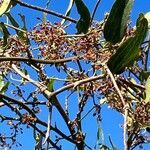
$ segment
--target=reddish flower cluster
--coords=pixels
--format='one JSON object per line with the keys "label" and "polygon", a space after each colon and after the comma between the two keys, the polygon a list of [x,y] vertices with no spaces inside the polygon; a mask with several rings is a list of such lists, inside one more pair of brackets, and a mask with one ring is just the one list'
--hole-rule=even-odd
{"label": "reddish flower cluster", "polygon": [[142,125],[150,125],[150,102],[146,103],[144,102],[140,102],[136,107],[135,113],[135,117],[136,121]]}
{"label": "reddish flower cluster", "polygon": [[[23,57],[27,55],[27,53],[29,46],[20,39],[17,38],[19,37],[12,36],[11,38],[11,35],[8,39],[8,40],[7,44],[5,48],[4,47],[1,53],[0,51],[0,56],[3,57]],[[0,62],[0,69],[1,71],[5,71],[8,72],[6,71],[11,70],[11,65],[14,64],[20,66],[20,62],[13,61],[12,63],[12,61],[8,62],[2,61],[4,62]],[[0,47],[2,47],[3,41],[0,43]]]}
{"label": "reddish flower cluster", "polygon": [[46,23],[40,24],[34,27],[33,31],[29,34],[31,39],[35,41],[39,47],[41,54],[44,58],[45,59],[49,59],[53,60],[62,58],[64,57],[66,52],[68,52],[68,42],[69,42],[68,38],[66,38],[64,37],[65,33],[63,26],[62,26],[59,24],[52,25],[51,23],[47,22]]}
{"label": "reddish flower cluster", "polygon": [[24,124],[28,124],[33,123],[37,120],[36,119],[27,113],[25,113],[24,115],[23,113],[22,122]]}

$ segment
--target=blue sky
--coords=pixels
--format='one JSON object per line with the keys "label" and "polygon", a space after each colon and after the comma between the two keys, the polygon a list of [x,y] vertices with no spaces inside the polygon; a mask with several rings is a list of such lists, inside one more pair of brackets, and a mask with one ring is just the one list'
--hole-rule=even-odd
{"label": "blue sky", "polygon": [[[104,144],[109,145],[108,136],[110,135],[114,144],[117,146],[118,150],[122,150],[123,148],[123,138],[121,125],[123,121],[123,120],[122,116],[118,113],[110,109],[109,110],[107,106],[103,106],[105,107],[102,107],[102,114],[103,118],[101,126],[102,126],[104,134]],[[33,26],[37,24],[35,23],[41,22],[36,18],[42,18],[42,14],[41,12],[33,11],[27,8],[19,7],[21,6],[17,6],[11,10],[14,17],[18,20],[19,18],[18,13],[26,14],[26,21],[27,25],[29,28],[29,30],[33,28]],[[135,0],[135,1],[131,15],[131,19],[133,22],[134,26],[135,22],[138,17],[139,13],[145,13],[149,11],[150,11],[150,0]],[[95,118],[91,117],[92,115],[89,118],[85,119],[84,122],[83,128],[86,132],[86,130],[90,131],[88,134],[89,138],[87,140],[90,146],[95,144],[97,128]],[[23,146],[18,148],[15,147],[11,150],[33,150],[34,148],[34,144],[32,138],[31,129],[26,129],[23,135],[19,135],[19,138],[22,143]],[[103,19],[105,13],[109,11],[114,1],[115,0],[102,0],[101,4],[100,4],[94,19],[99,21]],[[69,0],[51,0],[51,3],[49,7],[51,9],[61,13],[64,13],[66,9],[69,2]],[[37,5],[43,7],[45,7],[46,1],[47,0],[24,0],[24,2]],[[96,0],[84,0],[87,5],[87,6],[92,13]],[[58,18],[50,15],[48,15],[47,19],[52,22],[58,22],[62,20]],[[63,150],[73,150],[74,147],[67,143],[65,144],[64,145]],[[76,8],[74,8],[71,14],[71,17],[74,18],[78,19],[78,15],[76,11]],[[47,118],[45,111],[41,113],[41,116],[43,116],[45,121]],[[54,119],[54,120],[60,118],[58,113],[56,112]],[[62,122],[62,125],[61,122],[61,118],[60,121],[60,127],[64,129],[65,127]],[[146,150],[150,149],[150,146],[146,145],[145,150]],[[90,100],[88,105],[86,109],[89,110],[88,106],[90,106]],[[75,30],[70,29],[69,32],[74,32]],[[75,101],[72,105],[76,105]],[[73,108],[74,112],[77,108]]]}

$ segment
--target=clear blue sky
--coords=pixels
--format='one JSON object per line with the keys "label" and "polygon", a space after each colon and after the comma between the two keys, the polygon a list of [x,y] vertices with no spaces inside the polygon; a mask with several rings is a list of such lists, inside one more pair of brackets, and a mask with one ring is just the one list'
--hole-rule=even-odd
{"label": "clear blue sky", "polygon": [[[122,116],[118,113],[117,113],[112,110],[107,108],[105,105],[102,109],[102,115],[103,117],[102,124],[104,135],[104,143],[110,145],[108,141],[109,134],[112,138],[113,143],[117,146],[118,150],[122,150],[123,148],[123,138],[121,126],[123,120]],[[19,13],[26,14],[26,18],[27,26],[29,26],[29,29],[33,28],[33,26],[37,23],[41,21],[35,18],[39,17],[42,18],[42,14],[41,12],[33,11],[27,8],[19,7],[21,6],[17,6],[11,10],[13,14],[13,16],[17,19],[19,19],[18,14]],[[139,13],[143,12],[144,13],[150,11],[150,0],[135,0],[131,16],[133,23],[133,25],[138,17]],[[24,134],[19,136],[20,140],[21,141],[23,146],[18,148],[14,148],[11,150],[33,150],[34,146],[34,144],[32,138],[31,130],[29,129],[25,130]],[[93,117],[89,117],[89,119],[85,120],[83,129],[90,131],[88,135],[90,138],[88,139],[88,143],[93,145],[95,144],[97,128],[95,119],[90,119]],[[102,0],[95,17],[95,20],[99,20],[103,19],[104,14],[109,11],[114,1],[115,0]],[[58,12],[63,13],[64,13],[66,9],[69,2],[69,0],[51,0],[51,3],[49,8]],[[46,1],[47,0],[24,0],[24,2],[37,5],[43,7],[45,7]],[[94,5],[93,5],[96,0],[84,0],[91,12],[93,11]],[[48,15],[47,19],[52,22],[57,22],[61,21],[60,19],[50,15]],[[73,150],[73,149],[72,145],[65,144],[63,148],[63,150]],[[72,17],[78,19],[78,16],[75,8],[74,8],[72,13],[71,14]],[[42,114],[46,121],[47,117],[47,113],[43,112]],[[60,125],[62,128],[66,128],[65,127],[62,122],[62,125],[61,123],[61,119],[60,121]],[[146,150],[150,149],[150,146],[146,145],[145,150]],[[59,114],[56,113],[56,118],[53,119],[58,119]],[[74,32],[72,30],[68,32]],[[89,104],[87,107],[90,106],[90,101]]]}

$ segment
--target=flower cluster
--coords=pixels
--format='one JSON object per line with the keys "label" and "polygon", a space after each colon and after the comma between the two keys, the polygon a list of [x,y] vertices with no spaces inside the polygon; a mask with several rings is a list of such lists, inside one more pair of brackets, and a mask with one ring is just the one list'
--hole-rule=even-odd
{"label": "flower cluster", "polygon": [[81,35],[83,34],[77,35],[67,35],[66,30],[65,32],[65,27],[60,24],[56,24],[52,25],[51,23],[47,22],[41,24],[37,24],[34,28],[29,34],[29,38],[35,42],[38,46],[41,54],[44,59],[50,59],[52,60],[64,58],[68,55],[74,55],[81,56],[86,60],[90,61],[95,62],[98,60],[105,61],[107,60],[111,53],[106,49],[102,51],[102,44],[101,40],[102,36],[102,30],[97,27],[97,28],[92,27],[86,35]]}
{"label": "flower cluster", "polygon": [[22,122],[23,124],[27,124],[34,123],[36,120],[37,119],[33,117],[27,113],[25,113],[24,115],[23,113]]}
{"label": "flower cluster", "polygon": [[150,102],[147,103],[143,102],[139,102],[141,103],[137,104],[135,112],[135,118],[137,122],[144,126],[145,125],[150,125]]}
{"label": "flower cluster", "polygon": [[[17,38],[19,37],[12,36],[11,38],[11,35],[8,39],[8,41],[6,47],[4,49],[0,49],[3,51],[0,51],[0,56],[3,57],[23,57],[27,55],[27,53],[29,46],[20,39]],[[2,71],[6,71],[11,70],[11,65],[14,64],[18,66],[20,66],[20,62],[12,61],[2,61],[4,62],[0,62],[0,70]],[[1,45],[0,45],[1,48],[3,46]],[[3,44],[3,43],[4,42],[0,43]]]}
{"label": "flower cluster", "polygon": [[49,59],[53,60],[62,58],[64,57],[66,52],[68,52],[68,47],[67,47],[69,42],[68,38],[65,38],[64,35],[66,35],[63,27],[59,24],[52,25],[51,23],[47,22],[45,23],[39,24],[35,26],[31,33],[29,34],[30,38],[31,39],[35,41],[39,47],[41,54],[44,58],[45,59]]}

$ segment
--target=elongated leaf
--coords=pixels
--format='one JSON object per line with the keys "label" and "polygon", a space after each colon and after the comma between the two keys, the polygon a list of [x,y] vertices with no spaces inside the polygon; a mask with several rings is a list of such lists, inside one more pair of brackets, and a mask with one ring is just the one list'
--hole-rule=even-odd
{"label": "elongated leaf", "polygon": [[146,81],[150,75],[150,72],[144,71],[143,70],[140,74],[140,80],[142,81]]}
{"label": "elongated leaf", "polygon": [[7,90],[10,84],[10,82],[7,82],[2,88],[0,91],[0,93],[4,94]]}
{"label": "elongated leaf", "polygon": [[146,13],[144,16],[148,21],[148,26],[150,29],[150,12]]}
{"label": "elongated leaf", "polygon": [[110,148],[105,145],[100,144],[102,145],[100,145],[100,150],[110,150]]}
{"label": "elongated leaf", "polygon": [[[69,16],[74,3],[74,0],[70,0],[68,7],[66,11],[65,16]],[[66,20],[67,19],[63,19],[61,22],[61,24],[64,24]]]}
{"label": "elongated leaf", "polygon": [[3,22],[0,22],[0,29],[3,35],[3,46],[4,48],[7,44],[7,41],[10,34],[8,30]]}
{"label": "elongated leaf", "polygon": [[1,16],[6,12],[8,11],[11,6],[11,0],[2,0],[4,1],[0,1],[0,16]]}
{"label": "elongated leaf", "polygon": [[30,45],[30,41],[28,37],[27,33],[26,20],[24,15],[20,14],[18,15],[20,16],[23,23],[23,27],[21,29],[24,31],[26,31],[26,33],[21,31],[19,31],[18,36],[22,41],[29,45]]}
{"label": "elongated leaf", "polygon": [[87,33],[88,30],[90,26],[91,20],[91,18],[90,13],[88,9],[82,0],[75,0],[75,5],[76,3],[77,10],[80,15],[80,17],[79,21],[78,21],[76,26],[78,33]]}
{"label": "elongated leaf", "polygon": [[[8,12],[8,13],[5,14],[8,18],[11,23],[14,27],[19,28],[19,25],[15,20],[12,15]],[[16,29],[15,30],[18,35],[18,33],[19,31]]]}
{"label": "elongated leaf", "polygon": [[0,93],[3,94],[6,92],[10,84],[10,82],[8,82],[5,84],[4,80],[2,75],[0,73]]}
{"label": "elongated leaf", "polygon": [[109,141],[112,147],[112,150],[117,150],[116,146],[112,143],[111,137],[109,135]]}
{"label": "elongated leaf", "polygon": [[42,149],[42,144],[43,136],[39,133],[37,133],[35,139],[36,141],[35,150],[39,150]]}
{"label": "elongated leaf", "polygon": [[[47,14],[48,13],[43,12],[43,22],[46,22]],[[45,9],[48,9],[49,5],[51,1],[52,0],[47,0]]]}
{"label": "elongated leaf", "polygon": [[1,91],[5,84],[4,81],[3,77],[0,73],[0,91]]}
{"label": "elongated leaf", "polygon": [[[25,16],[20,14],[19,14],[23,23],[23,27],[20,27],[20,26],[10,13],[8,13],[10,12],[6,13],[6,15],[13,26],[17,28],[15,30],[17,34],[19,39],[27,44],[29,44],[30,43],[26,33],[24,32],[27,31],[25,20]],[[18,30],[20,29],[24,31],[22,31]]]}
{"label": "elongated leaf", "polygon": [[108,18],[105,25],[104,30],[104,36],[107,42],[108,41],[114,43],[114,44],[121,41],[124,36],[126,31],[127,25],[129,18],[130,13],[132,8],[133,2],[133,0],[116,0],[112,8]]}
{"label": "elongated leaf", "polygon": [[47,88],[50,92],[53,92],[54,91],[53,87],[55,80],[56,79],[48,79]]}
{"label": "elongated leaf", "polygon": [[150,75],[147,80],[145,85],[145,89],[146,97],[144,101],[147,103],[150,102]]}
{"label": "elongated leaf", "polygon": [[125,68],[131,66],[134,62],[139,56],[140,50],[139,48],[141,44],[145,38],[147,33],[148,27],[148,22],[146,18],[145,19],[143,14],[140,14],[138,19],[137,20],[137,24],[136,22],[137,28],[135,34],[135,36],[128,39],[118,48],[116,52],[109,60],[107,64],[112,73],[119,74],[123,72]]}

